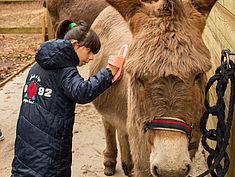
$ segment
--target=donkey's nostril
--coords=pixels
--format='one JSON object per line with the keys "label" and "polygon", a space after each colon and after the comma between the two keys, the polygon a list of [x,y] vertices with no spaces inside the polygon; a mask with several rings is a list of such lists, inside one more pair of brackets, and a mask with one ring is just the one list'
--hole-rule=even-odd
{"label": "donkey's nostril", "polygon": [[158,169],[158,167],[157,166],[153,166],[153,170],[152,170],[154,175],[157,177],[160,177],[157,171]]}

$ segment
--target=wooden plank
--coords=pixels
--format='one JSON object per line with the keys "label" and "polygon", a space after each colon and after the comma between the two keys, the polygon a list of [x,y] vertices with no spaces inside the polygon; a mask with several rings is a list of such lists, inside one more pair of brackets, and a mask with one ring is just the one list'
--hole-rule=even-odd
{"label": "wooden plank", "polygon": [[235,0],[219,0],[218,2],[223,6],[234,15],[235,15]]}
{"label": "wooden plank", "polygon": [[[231,128],[232,130],[231,135],[232,133],[233,138],[229,145],[230,149],[234,149],[235,145],[235,137],[234,139],[235,135],[235,125],[234,121],[235,123],[235,119],[233,116],[233,127]],[[229,153],[233,155],[232,156],[232,158],[230,160],[232,161],[230,167],[232,170],[229,171],[229,175],[231,176],[235,176],[235,161],[234,163],[235,159],[235,151],[233,154],[231,153]]]}
{"label": "wooden plank", "polygon": [[[214,39],[213,38],[213,41],[211,36],[215,35],[209,30],[211,29],[208,28],[209,24],[205,30],[206,30],[207,36],[209,36],[210,40],[208,44],[207,44],[209,49],[211,52],[211,56],[212,68],[209,73],[208,72],[209,77],[213,75],[215,71],[215,70],[220,64],[220,55],[221,50],[219,49],[220,47],[216,47],[216,43],[217,45],[217,46],[221,45],[221,39],[218,43],[218,40]],[[234,163],[235,155],[235,149],[233,148],[235,144],[235,125],[233,122],[233,125],[231,129],[231,134],[229,146],[228,145],[227,151],[229,154],[230,160],[231,162],[229,170],[227,174],[227,177],[233,177],[235,176],[235,172],[233,170]],[[217,99],[216,92],[216,85],[213,85],[210,90],[209,95],[210,104],[213,105],[214,105]],[[207,127],[208,129],[215,128],[217,123],[217,119],[213,119],[211,115],[207,124]],[[225,94],[226,109],[226,113],[228,109],[227,107],[229,102],[227,101],[229,100],[228,93]],[[214,143],[208,142],[208,145],[209,143],[211,147],[214,147],[215,145]],[[235,117],[232,119],[235,120]],[[228,88],[230,88],[229,85]]]}
{"label": "wooden plank", "polygon": [[[54,39],[55,38],[54,31],[52,25],[51,19],[49,14],[48,7],[46,11],[47,20],[48,34],[48,39]],[[46,0],[46,4],[48,4],[47,1],[48,0]]]}
{"label": "wooden plank", "polygon": [[231,135],[228,147],[228,152],[230,160],[230,165],[229,170],[227,176],[228,177],[234,177],[235,175],[235,151],[234,146],[235,148],[235,122],[234,124],[235,120],[235,115],[233,118],[233,126],[231,128]]}
{"label": "wooden plank", "polygon": [[45,42],[46,40],[46,33],[45,20],[45,16],[44,14],[41,18],[41,22],[42,34],[42,41]]}
{"label": "wooden plank", "polygon": [[[219,38],[217,39],[220,40],[221,36],[220,38],[221,34],[223,37],[231,47],[233,46],[234,47],[230,49],[233,50],[235,50],[235,15],[234,15],[231,13],[219,3],[216,3],[211,12],[208,20],[209,20],[216,25],[214,25],[215,28],[213,29],[211,24],[211,30],[215,33],[216,33]],[[223,40],[219,43],[224,44]]]}
{"label": "wooden plank", "polygon": [[45,0],[0,0],[0,2],[35,2],[38,1],[36,2],[43,1]]}
{"label": "wooden plank", "polygon": [[0,83],[0,87],[1,87],[14,77],[19,74],[19,73],[23,71],[35,62],[35,59],[32,59],[30,62],[21,68],[9,77],[4,80],[1,82]]}
{"label": "wooden plank", "polygon": [[[220,52],[222,48],[219,43],[219,40],[216,39],[215,32],[214,34],[212,30],[211,32],[211,20],[209,18],[207,21],[207,24],[204,30],[203,37],[205,43],[210,51],[211,55],[211,60],[212,66],[211,70],[207,73],[208,79],[212,76],[213,76],[215,71],[216,67],[220,65]],[[213,84],[208,94],[210,103],[211,105],[216,103],[217,98],[216,95],[216,86],[214,85]],[[214,120],[212,116],[210,116],[207,123],[207,129],[215,129],[217,122],[215,118]],[[209,141],[208,144],[212,147],[216,146],[210,141]],[[212,27],[213,29],[214,27],[214,26]],[[213,26],[213,23],[212,24]]]}
{"label": "wooden plank", "polygon": [[[230,49],[231,51],[235,51],[235,17],[234,13],[235,11],[231,12],[228,7],[224,7],[221,3],[217,3],[213,8],[207,21],[207,24],[203,33],[203,39],[211,53],[212,69],[208,73],[209,78],[214,74],[215,70],[221,63],[220,58],[221,54],[221,50],[226,47]],[[226,177],[234,177],[235,175],[235,122],[235,114],[233,120],[233,125],[231,129],[231,135],[227,151],[229,155],[230,159],[230,167]],[[214,105],[217,99],[215,88],[214,84],[209,93],[210,105]],[[209,119],[207,126],[209,128],[216,128],[216,119]],[[225,95],[225,101],[228,107],[229,95],[228,90]],[[235,62],[235,56],[230,58]],[[214,147],[214,144],[210,143],[211,146]],[[233,9],[232,5],[230,9]],[[230,2],[232,0],[227,0]],[[226,106],[226,111],[228,110]]]}
{"label": "wooden plank", "polygon": [[[20,27],[18,28],[0,28],[0,34],[41,34],[42,32],[42,28],[40,27],[23,27],[25,28]],[[47,27],[46,30],[47,32]]]}

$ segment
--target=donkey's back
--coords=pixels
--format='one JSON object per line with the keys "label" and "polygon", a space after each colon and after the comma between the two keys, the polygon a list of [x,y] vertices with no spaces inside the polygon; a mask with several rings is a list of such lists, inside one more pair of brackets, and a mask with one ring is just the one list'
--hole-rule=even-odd
{"label": "donkey's back", "polygon": [[[131,34],[128,29],[126,22],[122,18],[116,10],[111,7],[107,7],[97,18],[93,24],[91,28],[94,29],[100,38],[101,42],[101,49],[99,53],[95,56],[95,60],[91,62],[90,71],[90,75],[93,75],[101,69],[101,68],[106,66],[108,59],[110,55],[116,55],[123,44],[129,44],[131,39]],[[99,112],[103,115],[108,115],[106,121],[113,122],[117,122],[116,126],[120,126],[120,121],[126,121],[127,107],[127,97],[126,74],[124,73],[122,78],[120,81],[116,82],[107,90],[93,102]],[[124,36],[119,35],[120,33],[124,33]],[[112,118],[117,116],[117,119]]]}
{"label": "donkey's back", "polygon": [[[104,161],[105,169],[104,173],[107,175],[113,175],[115,170],[117,153],[116,132],[117,131],[120,146],[120,150],[123,169],[126,175],[128,175],[133,167],[130,152],[128,138],[126,130],[127,108],[127,76],[124,72],[121,81],[116,82],[93,102],[97,110],[102,114],[103,118],[103,122],[105,130],[106,144],[106,148],[104,151]],[[127,25],[127,24],[115,9],[111,7],[107,7],[106,9],[101,12],[94,22],[91,28],[94,29],[100,38],[101,42],[101,50],[96,56],[94,61],[92,61],[90,68],[90,75],[93,75],[103,67],[107,66],[107,61],[110,55],[116,55],[123,44],[129,44],[132,37]]]}

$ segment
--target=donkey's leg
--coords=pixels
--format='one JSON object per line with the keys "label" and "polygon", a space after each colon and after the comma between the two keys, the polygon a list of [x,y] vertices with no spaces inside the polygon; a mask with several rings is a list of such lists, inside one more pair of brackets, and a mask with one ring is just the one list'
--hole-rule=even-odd
{"label": "donkey's leg", "polygon": [[[132,150],[132,158],[134,163],[133,174],[131,174],[135,177],[152,177],[153,175],[151,173],[150,167],[149,158],[146,158],[147,155],[147,157],[149,156],[145,152],[140,149],[140,145],[139,147],[136,143],[133,151],[133,148]],[[132,149],[133,147],[133,146],[131,147]]]}
{"label": "donkey's leg", "polygon": [[135,124],[134,123],[136,122],[129,122],[129,124],[127,124],[127,128],[128,136],[130,147],[132,158],[132,160],[134,164],[133,173],[132,175],[135,177],[152,177],[151,173],[150,164],[150,154],[151,150],[149,146],[147,144],[148,139],[146,139],[146,135],[142,134],[144,133],[139,134],[139,132]]}
{"label": "donkey's leg", "polygon": [[114,175],[116,166],[117,150],[116,135],[116,131],[115,127],[114,127],[109,123],[108,122],[103,120],[103,122],[105,133],[106,143],[106,147],[104,151],[104,167],[105,165],[104,173],[105,175],[110,176]]}
{"label": "donkey's leg", "polygon": [[122,163],[122,167],[126,176],[131,176],[132,171],[133,167],[133,163],[131,155],[129,142],[128,139],[128,135],[126,134],[127,133],[120,130],[117,130],[119,143],[120,147],[121,159]]}

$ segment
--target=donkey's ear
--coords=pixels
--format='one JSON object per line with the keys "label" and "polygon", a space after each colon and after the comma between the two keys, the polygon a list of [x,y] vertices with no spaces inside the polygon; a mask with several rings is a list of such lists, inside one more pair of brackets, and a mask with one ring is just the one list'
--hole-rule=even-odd
{"label": "donkey's ear", "polygon": [[73,22],[70,20],[65,20],[61,21],[57,27],[55,34],[55,37],[58,39],[63,39],[66,33],[70,28],[70,24]]}
{"label": "donkey's ear", "polygon": [[138,10],[142,5],[142,2],[139,0],[106,0],[109,4],[115,8],[123,17],[127,22],[131,17],[133,17],[135,15]]}

